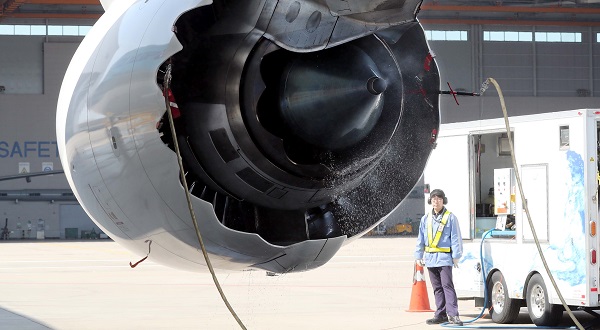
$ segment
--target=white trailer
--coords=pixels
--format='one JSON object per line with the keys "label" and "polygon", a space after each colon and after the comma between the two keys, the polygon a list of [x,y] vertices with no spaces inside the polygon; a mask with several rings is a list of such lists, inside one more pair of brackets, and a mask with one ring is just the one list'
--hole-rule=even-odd
{"label": "white trailer", "polygon": [[[492,305],[492,319],[498,323],[510,323],[515,320],[521,307],[526,305],[535,325],[556,325],[560,320],[563,309],[559,298],[541,261],[514,177],[499,173],[513,167],[504,118],[441,125],[436,148],[432,154],[424,173],[424,184],[431,189],[443,189],[449,200],[447,207],[458,217],[464,241],[464,253],[458,269],[454,268],[454,281],[459,299],[475,299],[482,305],[485,292],[482,276],[482,259],[486,278],[488,306]],[[584,109],[514,117],[509,119],[517,165],[530,214],[545,257],[559,290],[568,305],[579,308],[600,309],[598,286],[599,270],[597,255],[599,236],[596,230],[598,219],[598,162],[600,110]],[[481,244],[481,234],[497,226],[505,230],[497,230]],[[498,217],[498,213],[508,214],[515,221],[506,228],[506,216]],[[494,186],[494,198],[488,195]],[[480,258],[480,245],[483,251]]]}

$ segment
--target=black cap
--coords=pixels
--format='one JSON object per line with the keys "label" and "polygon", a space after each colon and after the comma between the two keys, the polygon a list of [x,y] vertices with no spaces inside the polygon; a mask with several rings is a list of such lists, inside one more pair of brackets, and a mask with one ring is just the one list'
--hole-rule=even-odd
{"label": "black cap", "polygon": [[431,191],[430,196],[431,197],[435,196],[439,197],[444,198],[446,197],[444,192],[440,189],[435,189]]}

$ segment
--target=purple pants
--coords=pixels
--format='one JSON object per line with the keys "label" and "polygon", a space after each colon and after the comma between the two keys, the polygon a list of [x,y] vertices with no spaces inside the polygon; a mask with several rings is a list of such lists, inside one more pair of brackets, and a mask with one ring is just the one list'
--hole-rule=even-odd
{"label": "purple pants", "polygon": [[452,266],[442,266],[440,267],[428,267],[429,276],[434,292],[437,310],[435,312],[435,317],[442,317],[447,315],[452,316],[459,316],[458,307],[457,296],[453,285]]}

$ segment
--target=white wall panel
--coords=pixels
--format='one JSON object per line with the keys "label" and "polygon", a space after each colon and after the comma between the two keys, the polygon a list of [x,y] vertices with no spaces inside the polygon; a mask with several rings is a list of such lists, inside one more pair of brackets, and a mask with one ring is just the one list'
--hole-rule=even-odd
{"label": "white wall panel", "polygon": [[94,230],[98,235],[101,231],[100,228],[94,223],[83,209],[79,204],[64,204],[60,206],[60,238],[65,238],[65,228],[77,228],[77,238],[81,238],[81,231],[90,231]]}
{"label": "white wall panel", "polygon": [[5,94],[42,94],[43,90],[43,54],[42,43],[45,37],[35,36],[0,36],[0,85],[5,87]]}
{"label": "white wall panel", "polygon": [[483,41],[482,52],[482,71],[485,77],[492,77],[502,84],[503,88],[503,93],[507,96],[533,96],[534,90],[533,49],[532,44],[528,42]]}
{"label": "white wall panel", "polygon": [[454,89],[464,89],[468,91],[472,91],[474,87],[471,78],[473,75],[472,65],[473,59],[471,52],[471,41],[430,41],[429,43],[436,55],[436,59],[440,72],[440,76],[443,87],[441,88],[447,89],[446,82],[449,82]]}
{"label": "white wall panel", "polygon": [[[55,170],[61,168],[56,146],[55,117],[58,92],[65,72],[69,62],[78,45],[77,43],[60,43],[44,44],[42,39],[31,37],[22,37],[26,42],[7,45],[7,39],[0,37],[0,53],[9,48],[22,55],[19,61],[21,66],[35,66],[45,62],[44,70],[37,74],[36,79],[44,79],[46,94],[0,94],[0,176],[17,174],[20,162],[30,163],[30,172],[41,172],[43,163],[52,162]],[[51,177],[43,177],[33,178],[31,183],[27,183],[23,180],[4,181],[0,182],[0,190],[29,189],[69,189],[68,184],[63,175],[56,175]],[[35,59],[26,54],[27,50],[31,48],[33,38],[40,50],[44,49],[43,58]]]}
{"label": "white wall panel", "polygon": [[[3,228],[8,218],[8,228],[11,232],[10,239],[20,238],[31,239],[36,239],[38,218],[44,220],[44,229],[46,238],[60,238],[59,215],[59,203],[40,202],[6,201],[0,201],[0,209],[2,213],[0,215],[0,228]],[[27,233],[29,220],[32,225],[32,230]],[[18,229],[19,222],[21,229]]]}

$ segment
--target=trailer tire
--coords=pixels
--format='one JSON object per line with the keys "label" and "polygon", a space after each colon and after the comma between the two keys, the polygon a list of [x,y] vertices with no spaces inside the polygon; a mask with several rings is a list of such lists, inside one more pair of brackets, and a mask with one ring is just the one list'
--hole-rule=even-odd
{"label": "trailer tire", "polygon": [[563,309],[561,305],[549,304],[548,293],[541,275],[536,273],[531,278],[527,286],[527,296],[526,301],[529,315],[534,324],[538,326],[554,326],[558,324],[562,317]]}
{"label": "trailer tire", "polygon": [[519,300],[510,298],[508,294],[507,287],[502,274],[500,271],[496,271],[491,275],[491,280],[488,284],[488,291],[491,304],[490,314],[493,321],[496,323],[504,324],[511,323],[518,317],[521,305]]}

